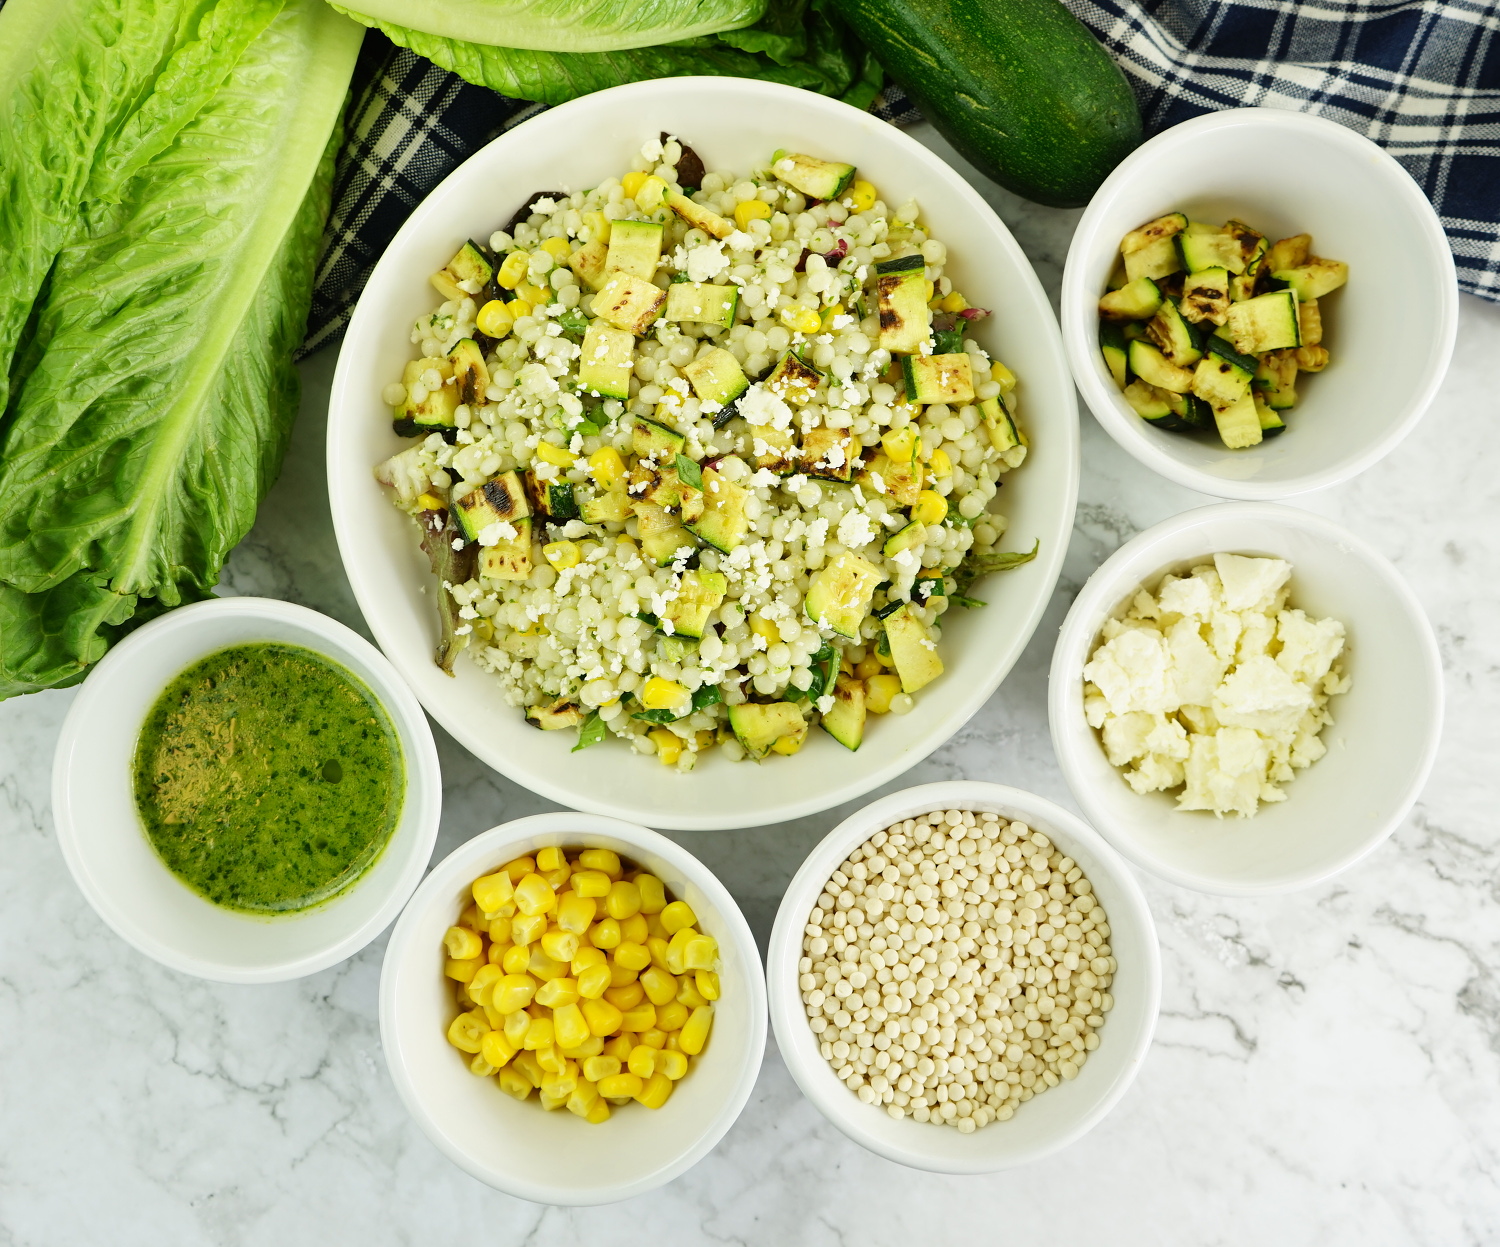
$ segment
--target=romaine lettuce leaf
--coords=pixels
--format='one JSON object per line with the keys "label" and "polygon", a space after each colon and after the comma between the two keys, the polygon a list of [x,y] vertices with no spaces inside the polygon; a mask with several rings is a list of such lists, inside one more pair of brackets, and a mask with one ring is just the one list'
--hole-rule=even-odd
{"label": "romaine lettuce leaf", "polygon": [[352,10],[349,16],[379,29],[394,42],[477,85],[485,86],[511,97],[556,104],[606,88],[644,79],[696,75],[753,77],[816,91],[867,108],[883,82],[878,64],[846,28],[816,3],[803,12],[805,0],[778,0],[756,26],[743,30],[616,52],[564,53],[517,49],[449,39],[377,20]]}
{"label": "romaine lettuce leaf", "polygon": [[373,20],[459,41],[537,50],[583,53],[616,51],[705,35],[746,26],[760,19],[767,0],[356,0],[361,11]]}
{"label": "romaine lettuce leaf", "polygon": [[276,475],[298,401],[292,355],[302,333],[331,180],[336,131],[362,32],[319,0],[291,0],[250,44],[194,116],[170,120],[176,134],[119,186],[118,203],[90,202],[57,253],[19,361],[25,378],[12,392],[0,448],[0,697],[73,680],[136,615],[211,593],[225,557],[253,523],[256,506]]}

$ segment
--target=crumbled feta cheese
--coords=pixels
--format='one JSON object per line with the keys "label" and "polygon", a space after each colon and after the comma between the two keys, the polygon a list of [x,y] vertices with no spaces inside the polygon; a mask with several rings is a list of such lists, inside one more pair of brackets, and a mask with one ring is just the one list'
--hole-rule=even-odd
{"label": "crumbled feta cheese", "polygon": [[847,513],[841,518],[837,531],[837,540],[847,548],[857,550],[868,544],[875,536],[875,531],[866,512],[856,509]]}
{"label": "crumbled feta cheese", "polygon": [[478,543],[482,546],[493,546],[498,544],[503,540],[507,541],[515,538],[517,534],[516,528],[507,521],[501,520],[490,524],[481,529],[478,535]]}
{"label": "crumbled feta cheese", "polygon": [[793,415],[791,407],[773,392],[760,383],[753,384],[740,396],[737,407],[738,414],[750,424],[768,426],[779,429],[785,429],[790,425]]}
{"label": "crumbled feta cheese", "polygon": [[693,282],[709,282],[729,268],[731,262],[723,252],[723,244],[716,239],[688,249],[687,274]]}

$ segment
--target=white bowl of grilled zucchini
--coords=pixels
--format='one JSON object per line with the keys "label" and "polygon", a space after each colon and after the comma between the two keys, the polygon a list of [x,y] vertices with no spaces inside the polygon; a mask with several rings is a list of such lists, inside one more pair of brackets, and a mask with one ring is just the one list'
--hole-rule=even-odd
{"label": "white bowl of grilled zucchini", "polygon": [[328,421],[331,508],[346,570],[374,635],[435,719],[476,755],[518,782],[572,807],[671,828],[723,828],[777,822],[849,800],[905,770],[949,738],[995,690],[1028,641],[1053,588],[1071,527],[1078,472],[1076,405],[1060,337],[1039,283],[1016,243],[978,194],[928,150],[877,118],[807,92],[739,79],[677,79],[629,85],[552,109],[503,136],[462,166],[415,212],[373,272],[343,344]]}
{"label": "white bowl of grilled zucchini", "polygon": [[1108,434],[1141,462],[1185,487],[1223,497],[1266,501],[1336,484],[1362,471],[1394,448],[1421,417],[1446,372],[1457,328],[1457,288],[1447,239],[1428,200],[1398,163],[1370,141],[1331,121],[1294,112],[1261,108],[1228,110],[1187,121],[1156,136],[1121,163],[1092,199],[1073,238],[1063,282],[1062,325],[1072,371],[1086,402]]}

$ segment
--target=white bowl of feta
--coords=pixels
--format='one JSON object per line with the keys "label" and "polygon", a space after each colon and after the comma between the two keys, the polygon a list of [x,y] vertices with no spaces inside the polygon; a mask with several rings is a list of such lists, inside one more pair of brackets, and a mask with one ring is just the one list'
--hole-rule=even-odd
{"label": "white bowl of feta", "polygon": [[[1049,716],[1055,752],[1074,796],[1094,826],[1132,863],[1172,883],[1221,895],[1264,895],[1310,886],[1343,870],[1377,847],[1404,820],[1428,778],[1441,734],[1443,702],[1440,659],[1434,634],[1420,603],[1392,564],[1373,547],[1324,517],[1269,503],[1227,503],[1183,513],[1129,540],[1095,572],[1075,601],[1062,627],[1050,671]],[[1281,560],[1290,565],[1283,610],[1305,612],[1268,646],[1274,658],[1291,647],[1281,668],[1327,670],[1328,650],[1338,650],[1325,711],[1331,718],[1310,746],[1304,737],[1295,775],[1261,800],[1252,818],[1181,807],[1180,796],[1207,807],[1212,783],[1233,789],[1233,775],[1199,775],[1197,784],[1137,793],[1107,755],[1105,738],[1089,721],[1103,718],[1091,680],[1099,677],[1119,696],[1130,683],[1192,678],[1178,666],[1155,672],[1114,647],[1102,656],[1114,660],[1109,671],[1085,668],[1129,616],[1154,613],[1162,579],[1183,577],[1169,593],[1181,594],[1192,569],[1215,566],[1215,555],[1250,556],[1219,561],[1227,597],[1208,606],[1203,631],[1215,645],[1212,613],[1253,616],[1252,600],[1280,602],[1278,567],[1258,560]],[[1243,718],[1273,739],[1280,729],[1272,714],[1258,721],[1254,712],[1276,701],[1283,672],[1231,662],[1231,670],[1245,673],[1231,697]],[[1328,644],[1339,630],[1324,619],[1342,625],[1342,647]]]}
{"label": "white bowl of feta", "polygon": [[[327,449],[331,509],[343,563],[371,632],[435,720],[484,762],[542,795],[572,807],[658,827],[720,829],[780,822],[848,801],[897,776],[941,745],[987,701],[1023,651],[1051,595],[1070,534],[1079,474],[1076,401],[1056,321],[1040,284],[1019,246],[979,194],[935,155],[887,122],[813,93],[747,79],[693,78],[643,82],[591,95],[544,113],[494,141],[453,173],[414,213],[381,258],[354,313],[341,353],[329,411]],[[914,196],[933,235],[947,242],[951,280],[990,312],[973,335],[1018,375],[1019,419],[1031,446],[1023,465],[1004,486],[999,504],[1008,519],[1003,551],[1039,550],[1033,562],[977,582],[974,593],[989,606],[945,613],[941,653],[946,672],[921,692],[908,712],[874,717],[856,753],[818,729],[796,755],[736,763],[715,748],[688,774],[612,740],[574,753],[575,731],[537,731],[493,676],[462,655],[450,678],[432,660],[439,627],[435,582],[410,519],[392,506],[371,468],[407,445],[394,431],[382,391],[412,355],[412,323],[432,310],[430,279],[469,237],[485,239],[537,191],[582,192],[624,172],[644,142],[664,130],[690,144],[712,170],[747,169],[779,148],[797,147],[855,164],[859,173],[896,204]]]}

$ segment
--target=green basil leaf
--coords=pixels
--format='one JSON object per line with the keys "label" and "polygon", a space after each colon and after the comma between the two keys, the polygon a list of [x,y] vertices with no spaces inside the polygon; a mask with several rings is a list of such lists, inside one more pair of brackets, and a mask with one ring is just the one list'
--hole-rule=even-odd
{"label": "green basil leaf", "polygon": [[721,703],[722,697],[720,688],[716,685],[703,685],[692,694],[692,711],[696,712],[709,706]]}
{"label": "green basil leaf", "polygon": [[676,721],[680,716],[675,715],[671,710],[663,709],[645,710],[633,714],[631,718],[659,725],[669,724]]}
{"label": "green basil leaf", "polygon": [[1039,538],[1028,552],[995,552],[968,555],[954,574],[958,592],[953,597],[964,595],[976,579],[989,573],[1009,570],[1027,563],[1035,559],[1039,550]]}
{"label": "green basil leaf", "polygon": [[578,741],[572,748],[571,752],[576,752],[603,741],[608,734],[608,728],[598,712],[594,710],[579,727]]}
{"label": "green basil leaf", "polygon": [[703,490],[703,481],[701,468],[699,464],[684,454],[678,453],[675,460],[675,466],[678,480],[696,490]]}
{"label": "green basil leaf", "polygon": [[948,600],[952,603],[967,609],[974,609],[983,607],[987,605],[985,601],[969,597],[959,594],[954,594]]}

